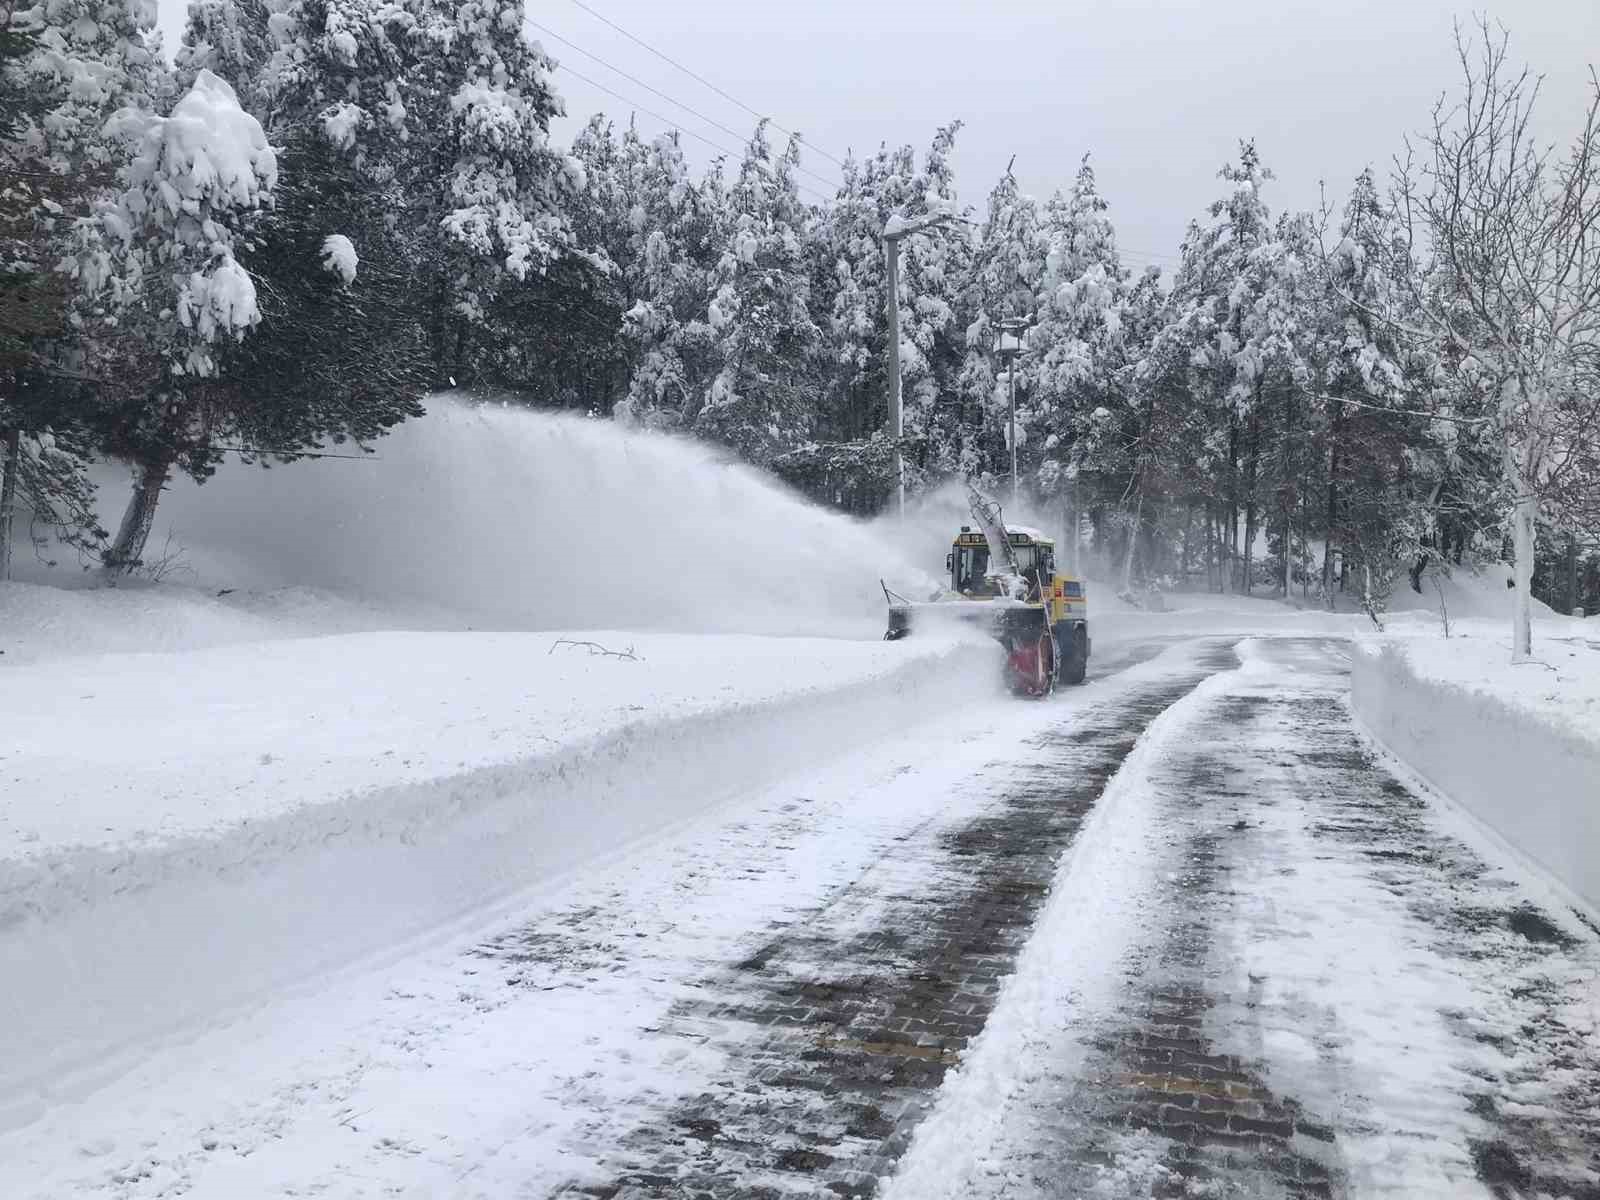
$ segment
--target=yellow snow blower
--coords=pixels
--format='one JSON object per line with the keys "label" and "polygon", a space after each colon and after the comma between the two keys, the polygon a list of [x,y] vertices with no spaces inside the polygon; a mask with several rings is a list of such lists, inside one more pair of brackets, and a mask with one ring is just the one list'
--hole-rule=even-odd
{"label": "yellow snow blower", "polygon": [[948,584],[927,602],[914,602],[883,585],[889,605],[886,641],[906,637],[916,628],[954,622],[977,627],[994,636],[1006,651],[1005,674],[1012,691],[1041,698],[1050,693],[1059,679],[1075,684],[1084,681],[1090,650],[1086,592],[1081,580],[1057,573],[1054,540],[1032,528],[1001,523],[999,509],[974,489],[968,495],[978,528],[961,526],[946,560]]}

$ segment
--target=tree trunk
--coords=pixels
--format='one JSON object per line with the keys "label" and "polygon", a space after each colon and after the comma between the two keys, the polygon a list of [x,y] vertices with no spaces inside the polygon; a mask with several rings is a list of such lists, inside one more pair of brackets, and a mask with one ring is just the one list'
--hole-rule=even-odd
{"label": "tree trunk", "polygon": [[1569,532],[1566,536],[1566,613],[1569,617],[1578,610],[1578,534]]}
{"label": "tree trunk", "polygon": [[1283,452],[1281,466],[1280,509],[1282,520],[1282,552],[1281,595],[1286,601],[1290,595],[1292,575],[1291,563],[1293,534],[1293,498],[1286,485],[1294,478],[1294,469],[1297,457],[1295,453],[1293,391],[1285,386],[1282,392],[1284,400]]}
{"label": "tree trunk", "polygon": [[1239,489],[1238,445],[1239,437],[1237,417],[1230,410],[1229,421],[1229,457],[1227,481],[1227,501],[1228,521],[1224,534],[1225,555],[1224,594],[1234,591],[1234,563],[1238,552],[1237,524]]}
{"label": "tree trunk", "polygon": [[1215,551],[1215,536],[1214,509],[1211,503],[1207,502],[1202,505],[1205,539],[1204,558],[1207,592],[1214,591],[1217,587],[1214,573]]}
{"label": "tree trunk", "polygon": [[161,491],[167,481],[171,463],[165,460],[157,460],[147,464],[137,473],[132,494],[113,543],[104,556],[104,565],[111,572],[128,574],[139,566],[151,531]]}
{"label": "tree trunk", "polygon": [[11,554],[17,489],[20,470],[20,430],[14,428],[6,431],[3,438],[4,462],[0,470],[0,582],[11,578]]}
{"label": "tree trunk", "polygon": [[1230,502],[1219,504],[1217,515],[1219,592],[1230,595],[1234,589],[1234,576],[1233,559],[1236,541],[1236,512]]}
{"label": "tree trunk", "polygon": [[1536,534],[1537,502],[1516,471],[1517,478],[1513,482],[1517,493],[1513,513],[1514,568],[1513,635],[1512,656],[1513,664],[1531,661],[1531,588]]}
{"label": "tree trunk", "polygon": [[1333,581],[1333,552],[1337,515],[1337,477],[1338,461],[1336,440],[1337,434],[1337,417],[1335,417],[1333,431],[1335,444],[1330,446],[1325,537],[1325,549],[1322,575],[1325,601],[1330,612],[1336,609]]}
{"label": "tree trunk", "polygon": [[1243,591],[1246,596],[1253,595],[1253,580],[1252,576],[1253,554],[1257,525],[1257,492],[1259,472],[1260,427],[1258,418],[1253,415],[1251,422],[1251,442],[1247,467],[1246,520],[1245,544],[1243,550]]}
{"label": "tree trunk", "polygon": [[1192,501],[1186,503],[1184,528],[1181,540],[1179,554],[1179,590],[1186,590],[1189,571],[1189,546],[1194,513],[1194,507]]}
{"label": "tree trunk", "polygon": [[1302,477],[1299,484],[1299,537],[1297,549],[1298,560],[1301,568],[1302,597],[1303,601],[1309,598],[1309,573],[1311,562],[1309,547],[1309,519],[1308,482]]}
{"label": "tree trunk", "polygon": [[1246,501],[1246,514],[1245,537],[1242,559],[1243,573],[1243,593],[1247,596],[1253,595],[1253,550],[1256,532],[1256,505],[1253,497]]}
{"label": "tree trunk", "polygon": [[1128,543],[1123,562],[1121,588],[1123,593],[1131,593],[1131,573],[1136,550],[1139,526],[1142,514],[1142,489],[1136,492],[1135,504],[1129,529]]}
{"label": "tree trunk", "polygon": [[1290,594],[1292,573],[1291,562],[1293,551],[1292,512],[1286,505],[1282,512],[1283,519],[1281,528],[1282,546],[1282,566],[1280,591],[1282,598],[1287,599]]}

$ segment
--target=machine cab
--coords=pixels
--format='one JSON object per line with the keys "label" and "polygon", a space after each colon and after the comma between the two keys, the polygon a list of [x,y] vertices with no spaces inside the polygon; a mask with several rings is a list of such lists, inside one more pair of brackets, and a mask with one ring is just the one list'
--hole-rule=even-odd
{"label": "machine cab", "polygon": [[[1017,526],[1007,526],[1006,535],[1020,571],[1027,585],[1027,602],[1048,606],[1051,624],[1086,616],[1086,597],[1082,581],[1057,573],[1054,540],[1036,530]],[[960,596],[974,599],[999,596],[1000,583],[996,575],[1005,570],[1003,563],[995,574],[991,574],[990,549],[984,533],[964,525],[957,535],[947,560],[950,590]]]}

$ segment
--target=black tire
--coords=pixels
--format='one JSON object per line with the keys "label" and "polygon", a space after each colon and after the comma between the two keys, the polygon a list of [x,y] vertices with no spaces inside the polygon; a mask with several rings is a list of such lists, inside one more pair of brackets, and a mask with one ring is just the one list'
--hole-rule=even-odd
{"label": "black tire", "polygon": [[1067,636],[1071,648],[1066,657],[1063,674],[1065,681],[1070,684],[1077,685],[1085,681],[1088,657],[1087,634],[1073,629]]}

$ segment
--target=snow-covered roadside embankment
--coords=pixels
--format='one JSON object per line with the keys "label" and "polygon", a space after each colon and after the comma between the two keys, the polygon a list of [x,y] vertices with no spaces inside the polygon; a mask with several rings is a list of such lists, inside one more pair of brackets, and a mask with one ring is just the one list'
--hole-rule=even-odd
{"label": "snow-covered roadside embankment", "polygon": [[1458,637],[1450,639],[1357,639],[1353,656],[1352,697],[1356,713],[1379,742],[1430,783],[1591,907],[1600,911],[1600,656],[1583,644],[1546,643],[1560,648],[1554,666],[1539,662],[1510,667],[1505,645],[1499,639]]}
{"label": "snow-covered roadside embankment", "polygon": [[0,1125],[14,1124],[118,1071],[156,1041],[219,1022],[228,1011],[364,958],[371,959],[685,819],[729,797],[948,709],[994,662],[989,646],[647,636],[637,638],[641,662],[547,653],[554,635],[376,634],[243,646],[176,656],[117,656],[10,672],[4,725],[15,734],[0,769],[7,787],[0,842]]}

